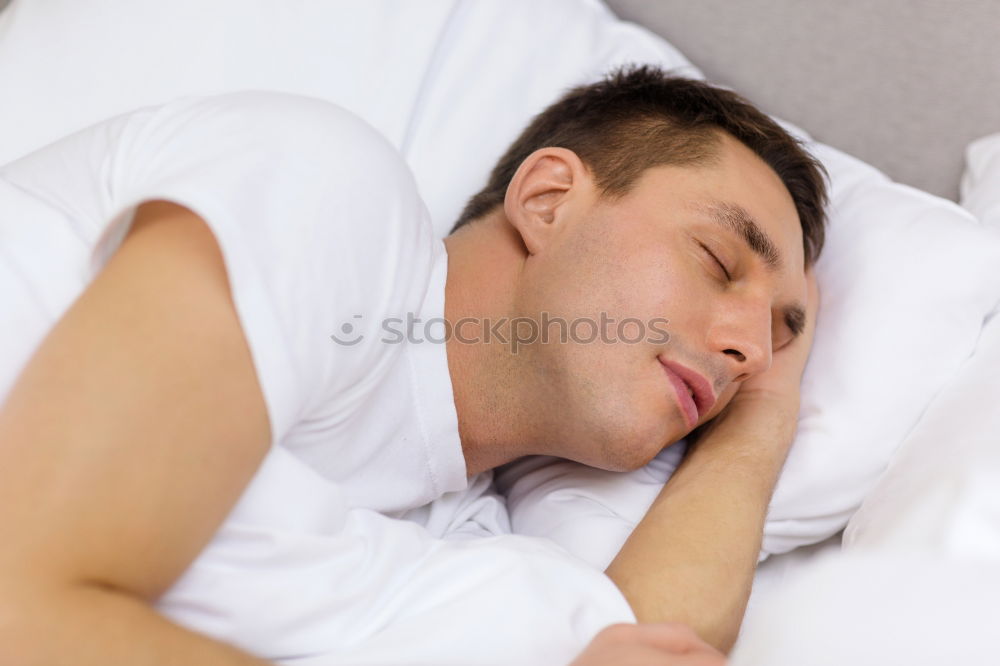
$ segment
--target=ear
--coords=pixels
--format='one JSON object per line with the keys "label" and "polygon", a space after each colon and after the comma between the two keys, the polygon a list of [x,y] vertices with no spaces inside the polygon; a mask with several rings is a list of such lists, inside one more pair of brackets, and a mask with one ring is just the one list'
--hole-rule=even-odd
{"label": "ear", "polygon": [[504,204],[504,211],[507,219],[520,235],[529,254],[538,254],[571,217],[568,213],[590,187],[591,181],[589,171],[574,152],[565,148],[547,147],[535,151],[522,162],[507,188]]}

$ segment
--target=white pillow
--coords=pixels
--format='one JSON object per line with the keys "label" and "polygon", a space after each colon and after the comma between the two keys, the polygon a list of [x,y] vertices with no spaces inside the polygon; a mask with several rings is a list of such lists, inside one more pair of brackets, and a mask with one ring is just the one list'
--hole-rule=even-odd
{"label": "white pillow", "polygon": [[947,556],[1000,560],[1000,412],[995,407],[1000,391],[1000,316],[994,316],[985,326],[976,351],[934,400],[915,429],[899,448],[885,473],[848,524],[843,543],[846,551],[880,549],[915,550]]}
{"label": "white pillow", "polygon": [[411,116],[419,104],[422,83],[455,3],[450,0],[426,0],[416,3],[385,0],[334,2],[285,2],[281,0],[49,0],[14,0],[0,15],[0,137],[0,165],[71,132],[138,107],[164,103],[176,97],[258,89],[296,93],[332,101],[362,116],[399,147],[405,143]]}
{"label": "white pillow", "polygon": [[[0,108],[0,163],[107,116],[186,94],[203,94],[251,88],[306,94],[336,102],[366,118],[398,147],[412,166],[440,235],[446,234],[466,200],[484,181],[493,163],[527,121],[568,86],[597,78],[614,65],[629,62],[655,63],[693,76],[699,73],[667,42],[640,28],[617,20],[596,0],[550,0],[545,3],[435,0],[413,3],[383,0],[330,3],[289,3],[282,0],[108,0],[16,1],[0,15],[0,89],[9,92]],[[776,493],[766,528],[765,551],[779,552],[822,539],[842,528],[934,394],[972,351],[983,317],[1000,295],[1000,242],[954,205],[889,181],[875,170],[828,147],[812,145],[834,178],[829,244],[817,269],[825,298],[815,351],[806,375],[800,435]],[[632,492],[626,507],[598,507],[611,517],[604,521],[564,503],[566,520],[618,526],[604,538],[599,525],[587,533],[608,545],[645,509]],[[663,466],[645,471],[655,491],[669,471]],[[537,533],[528,513],[513,516],[521,532]],[[546,499],[522,485],[520,494],[544,508]],[[562,488],[576,490],[571,473]],[[587,478],[587,488],[606,487]]]}
{"label": "white pillow", "polygon": [[993,225],[1000,225],[1000,132],[978,139],[969,145],[966,152],[966,169],[961,184],[961,204],[984,222]]}

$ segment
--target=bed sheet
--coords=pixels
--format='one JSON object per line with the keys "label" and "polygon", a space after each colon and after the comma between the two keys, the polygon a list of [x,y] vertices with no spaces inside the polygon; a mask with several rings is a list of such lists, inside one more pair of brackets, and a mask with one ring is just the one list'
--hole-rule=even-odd
{"label": "bed sheet", "polygon": [[791,551],[770,557],[759,564],[755,573],[752,590],[744,618],[742,634],[746,634],[756,623],[759,616],[790,581],[807,577],[826,559],[842,552],[842,531],[820,542],[797,548]]}
{"label": "bed sheet", "polygon": [[1000,659],[995,637],[1000,615],[996,602],[1000,595],[1000,565],[996,561],[952,559],[919,552],[870,552],[825,557],[798,576],[793,576],[758,610],[752,621],[747,623],[731,658],[730,666],[884,666],[891,663],[912,666],[937,666],[942,663],[969,666],[995,665]]}

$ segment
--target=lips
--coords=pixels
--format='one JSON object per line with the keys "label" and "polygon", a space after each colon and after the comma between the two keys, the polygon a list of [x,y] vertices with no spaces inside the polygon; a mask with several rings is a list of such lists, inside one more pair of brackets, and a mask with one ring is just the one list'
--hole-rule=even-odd
{"label": "lips", "polygon": [[707,379],[697,372],[680,364],[662,357],[658,357],[676,391],[680,405],[690,428],[694,427],[700,419],[710,412],[716,402],[716,398],[713,388]]}

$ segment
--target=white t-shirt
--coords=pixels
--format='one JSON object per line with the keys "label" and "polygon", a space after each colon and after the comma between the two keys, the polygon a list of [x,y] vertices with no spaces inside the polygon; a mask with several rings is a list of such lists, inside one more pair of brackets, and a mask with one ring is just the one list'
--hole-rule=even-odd
{"label": "white t-shirt", "polygon": [[[34,293],[45,303],[41,326],[51,325],[109,258],[123,238],[138,202],[165,198],[190,208],[208,222],[223,251],[236,307],[251,351],[270,416],[274,444],[285,447],[326,478],[342,483],[352,503],[381,511],[397,511],[425,504],[445,492],[465,488],[466,478],[444,348],[442,344],[386,344],[380,321],[414,312],[427,318],[442,316],[447,259],[442,242],[435,240],[411,175],[386,141],[358,118],[329,103],[296,96],[250,92],[211,98],[190,98],[122,116],[72,136],[0,169],[7,188],[15,188],[32,213],[30,220],[5,215],[4,235],[37,249],[29,254],[5,240],[6,263],[17,264],[23,291]],[[336,344],[334,334],[347,341],[361,338],[357,345]],[[355,446],[361,439],[379,446]]]}
{"label": "white t-shirt", "polygon": [[[626,602],[606,577],[546,541],[511,535],[466,539],[506,531],[506,515],[486,476],[467,482],[444,343],[399,341],[401,324],[411,315],[425,322],[443,317],[447,257],[443,243],[435,238],[408,168],[383,138],[354,115],[323,101],[279,93],[247,92],[208,98],[188,98],[105,121],[0,168],[0,306],[9,322],[0,356],[0,400],[47,331],[89,283],[122,241],[138,203],[159,198],[177,202],[199,214],[211,228],[222,250],[236,307],[267,405],[274,441],[260,469],[210,544],[158,603],[159,610],[179,623],[282,663],[428,663],[558,663],[567,661],[604,625],[633,618]],[[441,333],[418,325],[413,334],[423,340]]]}
{"label": "white t-shirt", "polygon": [[445,492],[466,488],[466,475],[443,344],[390,344],[399,338],[383,329],[380,322],[412,313],[426,319],[442,316],[447,259],[442,242],[436,240],[408,169],[377,132],[348,112],[320,100],[269,93],[240,93],[211,98],[191,98],[125,115],[74,135],[0,169],[7,211],[22,206],[28,213],[3,215],[5,263],[19,275],[20,291],[43,303],[36,326],[11,330],[23,349],[40,341],[39,330],[50,327],[119,246],[140,201],[168,199],[195,211],[211,226],[224,256],[234,299],[267,404],[275,444],[288,449],[324,477],[342,484],[352,504],[389,513],[423,505]]}

